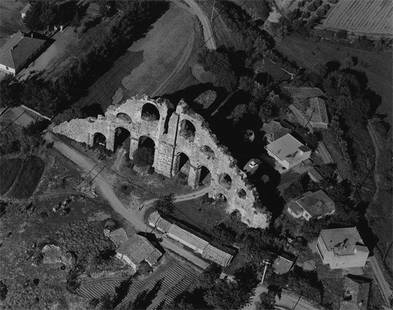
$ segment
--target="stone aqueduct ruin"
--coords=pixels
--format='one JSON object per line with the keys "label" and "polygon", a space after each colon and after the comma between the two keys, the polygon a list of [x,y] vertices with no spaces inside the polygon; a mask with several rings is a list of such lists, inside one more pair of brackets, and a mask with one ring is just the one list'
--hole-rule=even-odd
{"label": "stone aqueduct ruin", "polygon": [[64,135],[72,139],[92,146],[95,142],[100,141],[108,150],[115,151],[116,145],[116,140],[120,130],[127,133],[130,138],[129,153],[130,159],[140,145],[147,142],[154,147],[154,160],[152,165],[156,172],[168,177],[174,177],[187,163],[188,173],[188,185],[195,189],[201,186],[204,177],[210,176],[209,197],[224,197],[227,201],[227,213],[236,210],[240,212],[242,221],[252,227],[267,228],[270,216],[264,211],[256,207],[258,200],[258,195],[255,189],[246,179],[246,174],[237,167],[236,161],[229,153],[225,147],[219,144],[216,137],[211,131],[202,117],[191,110],[184,101],[180,101],[175,111],[168,115],[168,106],[165,100],[145,97],[133,97],[120,104],[110,106],[104,116],[100,115],[96,118],[76,119],[59,124],[53,128],[53,132]]}

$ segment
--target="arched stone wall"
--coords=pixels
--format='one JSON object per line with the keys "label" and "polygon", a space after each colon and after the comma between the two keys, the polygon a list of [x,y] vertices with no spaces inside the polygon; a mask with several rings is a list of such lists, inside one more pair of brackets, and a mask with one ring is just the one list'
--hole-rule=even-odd
{"label": "arched stone wall", "polygon": [[[237,167],[235,159],[231,156],[226,147],[221,145],[202,117],[191,110],[184,101],[180,102],[175,110],[166,121],[169,107],[166,102],[160,99],[156,100],[144,96],[131,98],[122,103],[110,106],[104,115],[96,118],[78,119],[63,123],[53,128],[53,132],[65,135],[79,142],[83,142],[92,145],[94,134],[98,132],[102,133],[106,138],[108,150],[114,150],[114,136],[116,127],[122,127],[130,131],[130,157],[138,147],[138,141],[141,136],[147,136],[153,140],[155,147],[153,167],[155,171],[168,177],[176,175],[177,154],[184,153],[189,157],[190,165],[188,176],[188,184],[193,188],[197,188],[199,183],[200,170],[203,165],[209,170],[211,175],[209,195],[214,197],[222,193],[228,200],[228,212],[238,210],[241,215],[242,221],[253,227],[260,227],[264,228],[268,226],[269,216],[265,211],[255,208],[259,199],[255,188],[247,182],[246,174]],[[160,116],[158,120],[147,120],[142,118],[142,107],[148,103],[154,105],[157,109]],[[179,134],[185,122],[190,122],[195,129],[195,134],[192,141],[183,135]],[[226,174],[232,179],[230,188],[219,183],[221,174]],[[123,117],[117,117],[121,113],[128,115],[130,119]],[[242,195],[237,194],[242,190]]]}

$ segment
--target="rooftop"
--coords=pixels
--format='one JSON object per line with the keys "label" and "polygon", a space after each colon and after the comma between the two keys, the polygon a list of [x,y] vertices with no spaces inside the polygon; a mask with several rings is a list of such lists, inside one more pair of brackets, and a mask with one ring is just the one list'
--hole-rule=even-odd
{"label": "rooftop", "polygon": [[324,96],[324,94],[322,90],[318,88],[314,87],[293,87],[285,86],[287,87],[283,87],[283,90],[287,92],[291,97],[299,99],[307,99],[315,97],[319,97]]}
{"label": "rooftop", "polygon": [[333,251],[335,255],[352,255],[356,253],[356,251],[363,251],[368,252],[368,248],[365,246],[363,241],[360,236],[356,227],[351,227],[347,228],[328,229],[320,231],[320,236],[327,247],[328,251]]}
{"label": "rooftop", "polygon": [[269,151],[282,161],[287,161],[290,165],[294,165],[306,159],[304,153],[311,150],[303,144],[290,134],[287,134],[272,142],[265,147]]}
{"label": "rooftop", "polygon": [[328,117],[325,102],[323,99],[317,97],[313,97],[306,100],[298,100],[293,104],[289,106],[290,110],[294,113],[298,120],[303,126],[312,125],[316,124],[317,125],[321,125],[327,126],[328,122]]}
{"label": "rooftop", "polygon": [[118,252],[130,258],[130,260],[136,264],[138,264],[145,260],[150,264],[154,265],[163,254],[157,249],[145,238],[137,234],[134,234],[127,240],[120,245]]}
{"label": "rooftop", "polygon": [[323,190],[319,190],[315,192],[307,192],[295,201],[310,214],[317,217],[320,216],[332,213],[335,209],[335,203]]}
{"label": "rooftop", "polygon": [[344,279],[344,299],[341,303],[340,310],[366,310],[367,308],[371,280],[363,277],[349,274]]}
{"label": "rooftop", "polygon": [[17,70],[24,66],[30,57],[43,47],[47,40],[37,38],[32,35],[34,34],[27,35],[19,31],[11,36],[0,49],[0,64],[1,64],[14,69]]}
{"label": "rooftop", "polygon": [[109,233],[109,238],[117,247],[119,246],[128,239],[126,231],[122,228],[119,228]]}
{"label": "rooftop", "polygon": [[170,227],[170,228],[168,232],[169,233],[176,237],[193,246],[198,249],[203,250],[209,243],[205,240],[178,226],[174,224]]}

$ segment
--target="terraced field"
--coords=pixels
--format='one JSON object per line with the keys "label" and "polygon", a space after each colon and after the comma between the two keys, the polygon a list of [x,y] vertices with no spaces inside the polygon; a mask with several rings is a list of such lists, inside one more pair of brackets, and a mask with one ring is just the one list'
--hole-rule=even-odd
{"label": "terraced field", "polygon": [[[188,288],[190,285],[197,277],[197,272],[191,268],[181,264],[173,258],[169,258],[167,262],[162,265],[151,275],[149,277],[142,280],[135,280],[130,286],[128,294],[120,304],[115,309],[125,309],[128,305],[132,304],[138,295],[144,291],[148,292],[152,290],[157,283],[160,282],[160,289],[147,310],[153,310],[163,303],[169,303],[178,295]],[[79,295],[88,299],[99,298],[106,294],[115,295],[115,289],[127,278],[117,277],[108,277],[110,278],[93,279],[89,279],[82,281],[80,288],[75,292]]]}
{"label": "terraced field", "polygon": [[168,262],[157,270],[148,278],[141,281],[137,281],[132,284],[126,298],[120,303],[116,309],[122,309],[134,301],[138,294],[144,291],[151,291],[158,281],[162,281],[161,288],[147,310],[155,310],[162,302],[168,303],[174,299],[178,295],[182,292],[187,289],[190,284],[196,279],[197,273],[192,269],[182,265],[174,259],[170,258]]}
{"label": "terraced field", "polygon": [[390,0],[341,0],[331,9],[323,23],[323,27],[334,29],[343,29],[357,34],[368,35],[381,35],[392,36],[393,32],[393,26],[392,22],[393,16],[393,2]]}
{"label": "terraced field", "polygon": [[107,294],[115,294],[115,288],[119,286],[122,281],[126,280],[126,278],[116,277],[111,277],[109,278],[89,279],[82,282],[80,287],[76,291],[77,294],[88,299],[99,298]]}

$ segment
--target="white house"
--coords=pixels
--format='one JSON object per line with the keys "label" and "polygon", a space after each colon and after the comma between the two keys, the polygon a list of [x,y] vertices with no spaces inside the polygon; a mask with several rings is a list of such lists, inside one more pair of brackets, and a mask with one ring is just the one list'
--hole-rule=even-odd
{"label": "white house", "polygon": [[311,151],[308,147],[303,144],[290,134],[287,134],[265,146],[265,148],[270,156],[274,158],[277,164],[275,168],[281,173],[285,172],[296,166],[310,157]]}
{"label": "white house", "polygon": [[361,238],[356,227],[350,227],[348,228],[327,229],[321,231],[317,243],[317,250],[322,260],[323,264],[329,264],[330,269],[343,269],[359,267],[364,267],[366,263],[369,253],[368,249]]}

